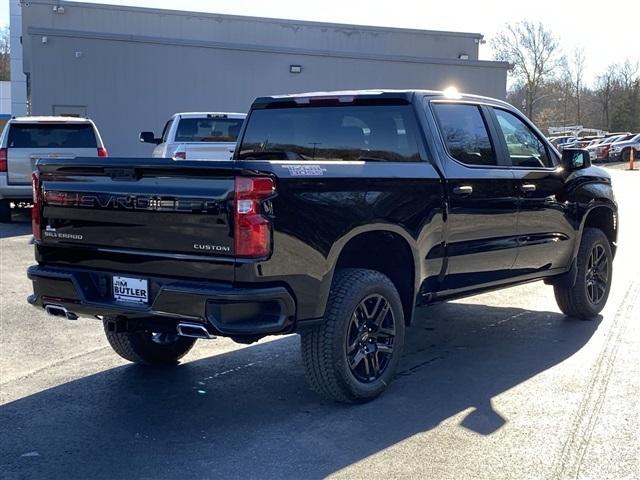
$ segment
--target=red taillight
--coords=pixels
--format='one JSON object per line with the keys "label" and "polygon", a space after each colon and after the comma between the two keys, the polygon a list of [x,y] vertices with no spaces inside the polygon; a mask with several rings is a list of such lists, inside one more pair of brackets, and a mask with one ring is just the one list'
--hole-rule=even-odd
{"label": "red taillight", "polygon": [[33,196],[32,219],[32,231],[35,240],[41,240],[41,220],[43,203],[42,198],[42,190],[38,172],[32,172],[32,192]]}
{"label": "red taillight", "polygon": [[7,172],[7,149],[5,148],[0,148],[0,172]]}
{"label": "red taillight", "polygon": [[176,160],[186,160],[186,151],[176,151],[173,156],[173,159]]}
{"label": "red taillight", "polygon": [[239,257],[254,258],[268,256],[271,250],[271,233],[270,222],[262,213],[261,202],[275,193],[274,181],[268,177],[235,177],[235,208],[234,219],[235,223],[234,234],[235,255]]}
{"label": "red taillight", "polygon": [[108,157],[108,152],[106,148],[102,147],[101,147],[97,149],[98,158],[99,157]]}

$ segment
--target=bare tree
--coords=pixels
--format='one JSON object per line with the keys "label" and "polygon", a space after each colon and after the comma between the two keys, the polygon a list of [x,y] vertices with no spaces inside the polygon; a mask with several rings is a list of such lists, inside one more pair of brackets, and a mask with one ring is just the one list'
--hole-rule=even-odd
{"label": "bare tree", "polygon": [[612,65],[607,68],[607,70],[596,78],[595,89],[596,98],[601,107],[603,127],[608,130],[611,124],[610,117],[612,99],[616,81],[616,65]]}
{"label": "bare tree", "polygon": [[582,91],[584,87],[584,74],[586,59],[583,49],[577,49],[573,51],[572,62],[570,66],[571,80],[575,98],[576,106],[576,120],[577,124],[581,124],[582,120],[581,109],[581,103]]}
{"label": "bare tree", "polygon": [[625,62],[616,66],[616,80],[612,95],[612,103],[611,128],[615,130],[624,130],[631,131],[635,130],[640,122],[638,115],[640,111],[638,104],[640,100],[640,77],[638,73],[639,69],[638,62],[631,62],[628,58]]}
{"label": "bare tree", "polygon": [[533,23],[527,21],[523,21],[507,26],[505,30],[497,35],[491,42],[497,60],[507,61],[513,65],[513,76],[526,87],[526,112],[528,117],[534,119],[534,108],[540,89],[549,78],[553,77],[554,70],[558,65],[557,53],[558,49],[558,42],[552,33],[544,28],[543,23]]}
{"label": "bare tree", "polygon": [[638,76],[639,64],[638,62],[632,63],[628,58],[623,64],[617,66],[618,75],[621,85],[624,89],[628,89],[632,87],[634,83]]}
{"label": "bare tree", "polygon": [[0,28],[0,81],[6,81],[10,80],[10,31],[8,26]]}

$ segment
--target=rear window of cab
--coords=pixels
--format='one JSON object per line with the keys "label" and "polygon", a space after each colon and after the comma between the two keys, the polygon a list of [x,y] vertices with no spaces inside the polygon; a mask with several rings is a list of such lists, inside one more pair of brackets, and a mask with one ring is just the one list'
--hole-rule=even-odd
{"label": "rear window of cab", "polygon": [[418,127],[413,108],[409,105],[369,105],[365,106],[321,106],[263,109],[256,109],[251,112],[239,152],[239,159],[254,160],[341,161],[378,161],[387,162],[420,161],[418,142]]}
{"label": "rear window of cab", "polygon": [[97,141],[93,126],[89,123],[70,123],[64,124],[42,123],[33,124],[23,123],[15,123],[10,125],[7,142],[8,148],[97,148]]}
{"label": "rear window of cab", "polygon": [[244,119],[235,119],[225,118],[221,119],[213,118],[182,118],[179,122],[175,137],[175,142],[235,142],[243,123]]}

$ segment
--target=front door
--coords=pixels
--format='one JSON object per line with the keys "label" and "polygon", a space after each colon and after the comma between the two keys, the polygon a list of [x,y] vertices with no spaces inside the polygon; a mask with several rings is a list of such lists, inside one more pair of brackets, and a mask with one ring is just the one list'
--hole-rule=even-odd
{"label": "front door", "polygon": [[448,202],[448,215],[446,225],[446,251],[447,265],[446,274],[440,287],[440,293],[444,295],[501,282],[510,277],[517,252],[516,220],[518,200],[514,185],[514,178],[509,166],[504,164],[504,158],[493,143],[489,134],[493,127],[487,120],[487,109],[478,105],[446,102],[432,102],[433,109],[448,151],[444,164]]}
{"label": "front door", "polygon": [[515,274],[530,274],[568,266],[573,251],[575,227],[571,224],[569,204],[565,187],[566,173],[559,167],[557,157],[527,123],[524,118],[520,118],[513,113],[499,108],[492,108],[501,147],[510,160],[519,197],[519,210],[517,228],[519,247],[514,270]]}

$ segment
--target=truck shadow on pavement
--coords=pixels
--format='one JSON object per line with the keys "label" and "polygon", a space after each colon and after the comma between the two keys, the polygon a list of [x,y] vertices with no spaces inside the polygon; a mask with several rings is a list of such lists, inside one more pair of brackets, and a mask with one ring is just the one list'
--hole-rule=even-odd
{"label": "truck shadow on pavement", "polygon": [[457,426],[488,436],[513,420],[493,410],[491,399],[570,357],[589,341],[601,321],[583,322],[554,313],[453,302],[419,310],[415,325],[409,329],[405,354],[396,379],[384,396],[366,405],[348,406],[324,401],[307,389],[300,362],[298,340],[294,335],[164,370],[144,369],[130,364],[66,383],[0,407],[2,464],[3,478],[84,478],[103,479],[136,478],[322,478],[438,425],[453,416],[473,409]]}

